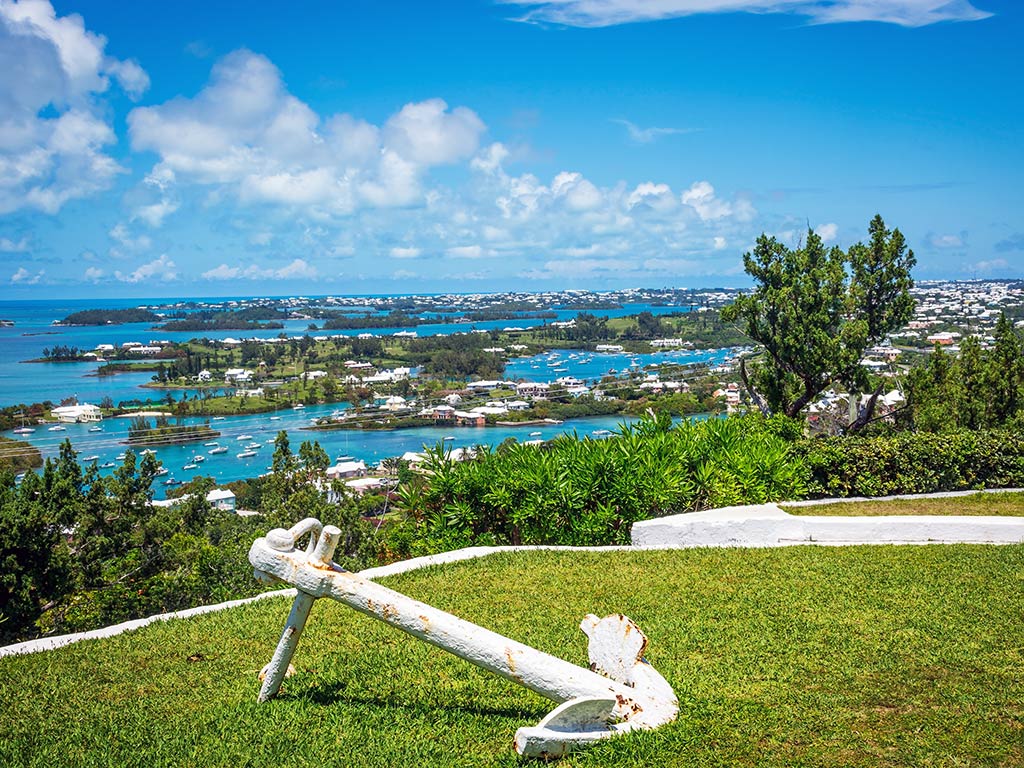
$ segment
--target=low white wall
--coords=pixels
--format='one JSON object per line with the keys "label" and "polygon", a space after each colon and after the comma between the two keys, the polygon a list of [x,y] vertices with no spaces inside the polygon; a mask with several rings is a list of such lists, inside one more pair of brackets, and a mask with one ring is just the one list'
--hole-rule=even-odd
{"label": "low white wall", "polygon": [[[374,579],[424,568],[487,556],[495,553],[545,550],[564,551],[623,551],[636,548],[671,549],[702,547],[771,547],[814,544],[824,545],[960,543],[1011,544],[1024,542],[1024,517],[928,516],[841,517],[790,515],[774,504],[731,507],[659,518],[635,523],[632,528],[632,547],[509,546],[493,547],[474,547],[421,557],[360,571],[361,575]],[[206,614],[273,597],[294,597],[295,589],[283,589],[249,598],[157,615],[86,632],[36,639],[0,648],[0,657],[55,649],[78,641],[105,638],[143,627],[154,622]],[[803,505],[879,499],[831,499],[809,502],[787,502],[787,505]],[[934,497],[971,495],[975,491],[928,495]],[[923,498],[919,496],[901,496],[888,499]]]}
{"label": "low white wall", "polygon": [[631,534],[633,546],[663,548],[720,547],[772,547],[813,544],[823,545],[969,543],[988,544],[1005,544],[1024,543],[1024,518],[988,516],[876,516],[855,517],[790,515],[775,504],[766,504],[724,508],[641,521],[633,525]]}
{"label": "low white wall", "polygon": [[[263,593],[254,597],[160,614],[85,632],[34,639],[0,648],[0,657],[51,650],[85,640],[95,640],[117,635],[146,626],[155,622],[195,616],[219,611],[266,599],[278,597],[294,598],[296,590],[291,588]],[[359,573],[369,579],[375,579],[428,567],[483,557],[500,552],[511,552],[537,550],[617,551],[634,549],[628,546],[614,547],[522,546],[500,546],[496,547],[473,547],[421,557],[364,570]]]}

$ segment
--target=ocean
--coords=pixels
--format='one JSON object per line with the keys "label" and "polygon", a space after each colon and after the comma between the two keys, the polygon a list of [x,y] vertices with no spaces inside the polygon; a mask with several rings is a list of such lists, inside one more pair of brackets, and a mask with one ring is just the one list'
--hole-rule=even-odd
{"label": "ocean", "polygon": [[[509,436],[521,439],[549,438],[568,431],[583,434],[617,429],[621,417],[598,417],[575,420],[562,425],[498,428],[415,428],[384,432],[339,431],[313,432],[303,430],[316,416],[326,416],[344,405],[338,403],[268,414],[232,417],[211,423],[222,435],[217,439],[230,451],[210,457],[204,444],[161,447],[157,454],[172,478],[186,481],[194,474],[212,475],[221,483],[261,474],[269,466],[274,435],[285,428],[294,449],[304,440],[317,439],[332,458],[347,454],[370,463],[435,444],[450,436],[447,446],[466,447],[482,443],[496,445]],[[147,342],[158,339],[186,342],[196,333],[155,331],[149,323],[94,327],[53,327],[52,322],[82,309],[166,305],[176,300],[162,299],[0,301],[0,319],[14,321],[14,327],[0,327],[0,407],[77,396],[79,402],[98,403],[107,395],[115,402],[165,397],[166,391],[140,388],[152,378],[148,373],[96,377],[97,363],[27,363],[22,361],[43,357],[43,348],[66,344],[87,352],[102,343],[118,345],[128,341]],[[704,352],[670,351],[644,355],[595,354],[561,349],[555,359],[547,355],[509,360],[506,378],[548,382],[565,375],[593,382],[610,371],[670,362],[722,362],[728,353],[725,349]],[[66,431],[52,432],[40,425],[32,435],[6,435],[28,440],[47,456],[54,456],[64,439],[70,439],[80,458],[96,456],[98,465],[111,462],[125,449],[129,419],[106,419],[100,424],[103,432],[89,432],[90,425],[66,425]],[[468,324],[437,323],[414,328],[420,336],[513,326],[526,327],[542,324],[544,320],[526,318]],[[649,311],[656,315],[680,309],[634,303],[615,310],[599,310],[594,313],[614,317]],[[273,338],[283,331],[277,330],[202,333],[209,338],[246,337]],[[250,442],[263,445],[254,458],[237,459],[239,435],[253,435]],[[305,334],[309,320],[288,321],[283,332],[294,337]],[[197,454],[206,456],[196,470],[184,470]],[[320,332],[316,335],[355,335],[363,330]],[[560,320],[574,317],[579,310],[556,310]],[[372,329],[375,334],[386,335],[402,329]]]}

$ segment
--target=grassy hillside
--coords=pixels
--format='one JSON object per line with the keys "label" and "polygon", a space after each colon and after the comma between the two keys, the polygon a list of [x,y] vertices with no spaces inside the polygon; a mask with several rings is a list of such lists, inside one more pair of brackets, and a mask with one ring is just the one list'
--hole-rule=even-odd
{"label": "grassy hillside", "polygon": [[[1023,765],[1024,750],[1024,546],[908,546],[608,553],[539,553],[505,555],[388,578],[385,583],[517,639],[583,664],[586,642],[576,625],[585,613],[625,612],[640,623],[651,639],[648,657],[673,685],[682,703],[680,720],[657,732],[616,740],[562,761],[562,766]],[[0,660],[0,765],[403,766],[517,766],[511,743],[515,728],[538,721],[553,706],[536,696],[337,604],[318,601],[281,699],[256,706],[257,672],[269,658],[289,607],[277,599],[192,620],[167,622],[105,641],[81,643],[58,651]]]}

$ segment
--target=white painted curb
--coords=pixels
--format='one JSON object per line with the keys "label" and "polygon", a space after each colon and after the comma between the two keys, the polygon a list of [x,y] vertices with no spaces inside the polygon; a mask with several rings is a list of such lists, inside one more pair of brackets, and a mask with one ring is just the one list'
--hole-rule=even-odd
{"label": "white painted curb", "polygon": [[864,544],[1009,544],[1024,543],[1024,518],[992,516],[877,516],[854,517],[790,515],[775,504],[763,504],[719,509],[641,521],[634,524],[631,531],[633,545],[639,547],[676,548],[712,547],[775,547],[811,544],[833,546]]}
{"label": "white painted curb", "polygon": [[[81,641],[107,638],[140,628],[156,622],[202,615],[232,608],[270,598],[278,597],[295,598],[296,590],[290,588],[263,593],[253,597],[160,614],[117,624],[91,631],[34,639],[0,648],[0,657],[51,650]],[[584,547],[556,546],[497,546],[493,547],[473,547],[421,557],[364,570],[359,573],[369,579],[381,578],[437,565],[441,565],[478,558],[501,552],[512,552],[546,550],[567,551],[628,551],[636,548],[628,546]]]}
{"label": "white painted curb", "polygon": [[[502,552],[555,551],[605,552],[644,549],[677,549],[701,547],[772,547],[813,544],[820,545],[968,543],[1001,544],[1024,543],[1024,517],[943,516],[898,516],[862,517],[793,516],[774,504],[731,507],[659,518],[633,523],[632,546],[576,547],[568,546],[514,546],[474,547],[421,557],[364,570],[359,574],[371,579],[482,557]],[[162,621],[211,613],[274,597],[295,597],[294,588],[259,594],[254,597],[156,615],[86,632],[36,639],[0,648],[0,657],[55,649],[80,641],[106,638]],[[785,503],[790,507],[857,501],[955,497],[973,495],[978,491],[967,491],[877,498],[844,498]],[[1022,489],[1006,489],[981,492],[1018,492]]]}

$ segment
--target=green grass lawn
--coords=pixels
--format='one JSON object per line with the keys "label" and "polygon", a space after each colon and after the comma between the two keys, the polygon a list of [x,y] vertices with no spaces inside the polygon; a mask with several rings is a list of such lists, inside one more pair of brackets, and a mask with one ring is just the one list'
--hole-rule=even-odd
{"label": "green grass lawn", "polygon": [[[605,553],[543,552],[492,557],[388,578],[387,585],[578,664],[586,661],[585,639],[576,627],[584,613],[626,612],[650,635],[649,659],[674,687],[682,705],[678,721],[657,731],[617,739],[563,760],[562,766],[943,766],[1024,766],[1024,546],[904,546]],[[52,652],[0,660],[0,766],[55,766],[513,766],[521,763],[511,747],[516,727],[537,722],[553,704],[338,604],[318,600],[281,699],[257,706],[257,672],[269,659],[290,604],[274,599],[230,611],[153,626],[109,640],[85,642]]]}
{"label": "green grass lawn", "polygon": [[1024,493],[1016,492],[982,493],[950,498],[915,499],[884,501],[846,502],[830,504],[799,506],[779,505],[792,515],[865,516],[900,515],[960,515],[983,516],[1024,516]]}

